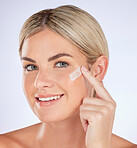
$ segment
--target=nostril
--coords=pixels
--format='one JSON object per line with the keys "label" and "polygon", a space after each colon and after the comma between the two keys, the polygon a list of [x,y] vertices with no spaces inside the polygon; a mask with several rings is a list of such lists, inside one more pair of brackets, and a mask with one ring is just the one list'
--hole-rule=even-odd
{"label": "nostril", "polygon": [[48,87],[50,88],[54,86],[54,83],[51,81],[43,80],[45,81],[35,81],[34,86],[39,89],[49,88]]}
{"label": "nostril", "polygon": [[42,71],[43,70],[39,71],[35,79],[34,86],[39,89],[50,87],[53,87],[54,84],[52,80],[51,79],[50,75],[46,74],[48,73],[44,71],[46,70]]}

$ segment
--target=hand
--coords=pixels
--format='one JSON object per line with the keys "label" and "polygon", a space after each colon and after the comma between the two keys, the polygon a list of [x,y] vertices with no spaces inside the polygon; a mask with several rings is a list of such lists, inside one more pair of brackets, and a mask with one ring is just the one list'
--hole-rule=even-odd
{"label": "hand", "polygon": [[90,96],[89,98],[89,96],[83,99],[83,103],[80,107],[80,117],[85,133],[86,131],[86,136],[85,141],[87,148],[111,148],[111,139],[113,124],[115,112],[116,104],[114,100],[112,99],[110,95],[104,87],[102,82],[99,81],[93,76],[91,74],[88,70],[86,71],[85,71],[82,66],[81,70],[83,75],[86,79],[92,86],[95,89],[96,93],[96,97]]}

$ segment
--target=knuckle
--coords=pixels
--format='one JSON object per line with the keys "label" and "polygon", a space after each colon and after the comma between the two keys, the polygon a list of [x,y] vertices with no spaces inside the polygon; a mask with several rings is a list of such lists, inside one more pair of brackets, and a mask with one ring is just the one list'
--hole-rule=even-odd
{"label": "knuckle", "polygon": [[100,120],[103,118],[103,114],[98,112],[97,114],[96,112],[96,117],[99,121]]}
{"label": "knuckle", "polygon": [[115,101],[114,102],[114,107],[116,108],[117,105]]}
{"label": "knuckle", "polygon": [[110,101],[109,106],[110,111],[113,111],[116,107],[116,103],[115,102],[111,103]]}
{"label": "knuckle", "polygon": [[79,113],[79,114],[81,118],[87,118],[86,110],[85,112],[84,110]]}
{"label": "knuckle", "polygon": [[83,99],[83,104],[89,104],[91,99],[92,98],[87,97]]}
{"label": "knuckle", "polygon": [[83,110],[84,106],[85,105],[81,105],[80,108],[80,110]]}
{"label": "knuckle", "polygon": [[79,116],[83,116],[84,112],[84,111],[81,110],[79,114],[81,115]]}
{"label": "knuckle", "polygon": [[91,122],[95,119],[93,118],[95,117],[91,116],[88,118],[89,122]]}
{"label": "knuckle", "polygon": [[103,107],[102,112],[104,115],[108,115],[109,111],[109,109],[107,107]]}
{"label": "knuckle", "polygon": [[83,101],[84,104],[87,103],[87,98],[84,98]]}
{"label": "knuckle", "polygon": [[109,103],[109,108],[111,112],[114,108],[114,104],[113,103]]}

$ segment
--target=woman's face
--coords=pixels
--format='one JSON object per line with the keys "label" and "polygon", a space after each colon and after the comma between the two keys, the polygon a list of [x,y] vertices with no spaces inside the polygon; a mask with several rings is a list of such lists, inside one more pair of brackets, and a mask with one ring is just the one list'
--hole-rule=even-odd
{"label": "woman's face", "polygon": [[[87,68],[87,64],[86,57],[80,53],[78,49],[72,44],[65,39],[54,32],[47,28],[46,29],[26,39],[23,45],[22,50],[22,64],[24,68],[23,73],[23,89],[30,106],[35,114],[36,114],[41,121],[46,122],[55,122],[64,120],[68,118],[72,117],[78,113],[79,113],[79,107],[82,103],[82,99],[87,96],[87,91],[85,86],[85,82],[83,76],[80,77],[73,81],[68,76],[77,68],[83,64]],[[48,104],[43,101],[38,101],[39,98],[43,99],[44,98],[55,96],[59,96],[64,95],[60,99]]]}

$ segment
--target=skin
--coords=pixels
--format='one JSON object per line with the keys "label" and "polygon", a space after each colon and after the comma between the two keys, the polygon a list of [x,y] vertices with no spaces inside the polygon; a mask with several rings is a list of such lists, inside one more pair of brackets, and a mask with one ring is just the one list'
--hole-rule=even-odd
{"label": "skin", "polygon": [[[130,142],[112,134],[112,130],[115,112],[116,104],[107,91],[104,87],[102,81],[106,73],[108,65],[108,61],[107,57],[103,56],[99,57],[96,62],[92,65],[88,64],[85,56],[81,54],[77,48],[72,44],[63,38],[47,28],[46,29],[26,39],[23,45],[22,50],[22,57],[30,58],[36,61],[35,63],[24,59],[22,61],[23,68],[30,64],[34,65],[33,67],[29,66],[23,70],[23,89],[26,97],[30,106],[33,111],[38,117],[42,122],[38,124],[22,129],[1,135],[0,138],[0,147],[29,148],[91,148],[91,147],[98,148],[132,148],[136,146]],[[39,106],[34,97],[39,94],[64,94],[63,98],[58,103],[51,107],[43,107]],[[88,69],[85,71],[82,67],[81,69],[82,75],[74,81],[69,80],[69,75],[77,68],[82,65]],[[49,62],[48,59],[53,56],[60,53],[65,53],[69,54],[74,57],[67,56],[63,56],[59,58],[53,60]],[[94,89],[96,91],[96,95],[97,96],[93,97],[93,93]],[[59,63],[60,61],[64,61],[68,63],[68,64]]]}

